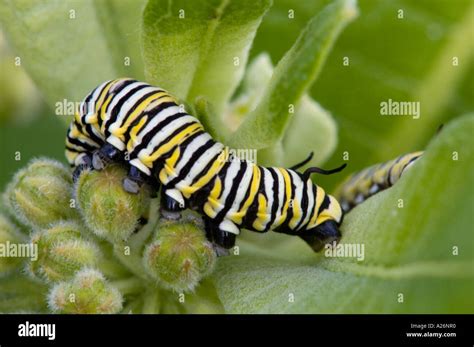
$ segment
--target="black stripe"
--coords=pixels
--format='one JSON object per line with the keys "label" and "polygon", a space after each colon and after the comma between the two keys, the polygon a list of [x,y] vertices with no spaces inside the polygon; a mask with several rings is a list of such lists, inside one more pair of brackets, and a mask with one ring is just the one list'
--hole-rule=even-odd
{"label": "black stripe", "polygon": [[[122,90],[129,85],[139,81],[133,80],[128,80],[121,82],[122,83],[118,86],[114,86],[110,88],[113,89],[114,89],[114,95],[110,101],[109,106],[113,101],[115,96]],[[98,121],[99,129],[102,125],[101,109],[100,107],[98,114]],[[104,98],[104,100],[107,100],[111,93],[109,89],[109,91]],[[108,106],[107,109],[105,111],[106,115],[107,113]]]}
{"label": "black stripe", "polygon": [[[207,173],[215,162],[217,160],[218,160],[221,155],[222,151],[221,151],[214,156],[204,168],[192,181],[192,185],[193,185],[200,180],[203,176],[207,174]],[[212,181],[212,178],[211,179]]]}
{"label": "black stripe", "polygon": [[401,174],[403,173],[407,166],[411,164],[413,162],[417,160],[421,155],[414,157],[409,160],[402,168],[401,170]]}
{"label": "black stripe", "polygon": [[[245,161],[240,163],[241,164],[238,172],[236,176],[233,180],[231,189],[224,203],[224,208],[218,213],[214,219],[218,224],[223,220],[225,216],[232,206],[232,204],[235,199],[239,185],[245,172],[248,165]],[[223,183],[223,188],[222,190],[223,192],[225,187]],[[225,183],[225,180],[222,182]]]}
{"label": "black stripe", "polygon": [[65,148],[67,148],[65,149],[71,152],[78,153],[84,153],[84,151],[81,151],[71,147],[67,145],[66,146]]}
{"label": "black stripe", "polygon": [[[124,118],[124,122],[120,125],[123,125],[134,111],[136,110],[138,106],[142,103],[149,97],[155,94],[157,94],[160,92],[158,91],[152,91],[144,95],[138,100],[136,101],[127,113]],[[158,97],[156,100],[152,101],[153,102],[159,99]],[[140,115],[136,117],[139,118]]]}
{"label": "black stripe", "polygon": [[[140,130],[137,134],[137,136],[140,136],[145,129],[147,124],[156,117],[159,117],[161,112],[168,108],[169,107],[176,106],[176,104],[172,102],[166,102],[168,103],[163,103],[158,105],[144,114],[145,115],[150,115],[150,116],[147,122]],[[179,112],[169,116],[165,119],[163,121],[159,121],[154,129],[162,129],[173,121],[183,116],[187,116],[188,114],[183,112]],[[145,135],[146,136],[149,134]]]}
{"label": "black stripe", "polygon": [[[143,118],[148,116],[147,123],[151,120],[154,115],[150,114],[153,112],[159,112],[163,109],[162,104],[160,104],[145,112],[144,112],[136,117],[129,126],[127,130],[124,135],[126,144],[130,139],[130,130],[138,124]],[[153,101],[159,100],[164,97],[168,96],[167,94],[165,95],[160,97]],[[139,131],[143,130],[146,125],[145,123]],[[169,104],[173,105],[174,103],[169,102],[167,103],[162,103],[165,104]]]}
{"label": "black stripe", "polygon": [[388,171],[386,179],[385,178],[386,185],[384,185],[384,189],[385,189],[392,186],[393,184],[393,182],[391,180],[391,174],[395,165],[401,161],[406,155],[402,155],[398,157],[390,167],[389,171]]}
{"label": "black stripe", "polygon": [[[150,142],[153,138],[160,130],[164,128],[164,126],[157,126],[149,131],[143,138],[140,144],[134,148],[133,148],[131,154],[130,152],[130,157],[135,157],[140,151],[148,146]],[[167,125],[173,121],[178,119],[187,114],[181,113],[176,113],[166,119],[163,123]],[[178,128],[182,130],[188,126],[194,121],[191,121]],[[176,136],[176,129],[171,135],[166,138],[168,139]],[[147,124],[145,124],[140,131],[137,136],[146,128]],[[147,123],[151,121],[151,117],[147,122]],[[160,144],[164,142],[163,140]]]}
{"label": "black stripe", "polygon": [[267,227],[269,227],[273,224],[276,218],[276,214],[278,210],[279,202],[279,183],[278,176],[274,168],[267,168],[270,172],[273,179],[273,188],[271,192],[266,192],[265,188],[265,192],[269,194],[273,194],[273,204],[271,210],[271,217]]}
{"label": "black stripe", "polygon": [[88,108],[88,104],[92,98],[92,96],[95,91],[98,87],[96,87],[89,93],[83,101],[84,108],[84,112],[80,115],[81,123],[84,123],[85,121],[85,117],[87,112],[86,112]]}
{"label": "black stripe", "polygon": [[[257,192],[244,217],[242,223],[242,225],[250,229],[253,229],[252,225],[257,218],[258,208],[259,201],[258,203],[259,194],[262,193],[266,198],[264,182],[265,176],[264,169],[258,165],[258,169],[260,170],[260,179],[259,186]],[[268,231],[268,226],[271,224],[267,224],[266,228],[263,230],[254,230],[260,232],[264,232]]]}
{"label": "black stripe", "polygon": [[[292,175],[287,171],[289,170],[283,169],[286,170],[288,175],[290,179],[290,184],[291,190],[290,195],[289,206],[288,206],[286,219],[284,221],[278,228],[282,231],[286,230],[284,231],[290,230],[289,225],[289,223],[292,218],[294,214],[293,207],[295,203],[294,199],[295,197],[295,186],[294,184]],[[285,199],[286,197],[286,185],[285,187]]]}
{"label": "black stripe", "polygon": [[[252,168],[252,172],[248,187],[243,199],[239,205],[238,210],[239,212],[243,207],[243,206],[250,195],[252,186],[252,183],[254,179],[254,173]],[[257,198],[258,196],[258,190],[255,196],[254,197],[254,201],[256,196]]]}
{"label": "black stripe", "polygon": [[309,212],[308,210],[309,200],[309,190],[307,187],[307,182],[303,182],[303,188],[301,205],[302,213],[300,221],[297,224],[294,229],[294,230],[298,230],[307,216]]}
{"label": "black stripe", "polygon": [[[229,162],[226,162],[220,172],[204,186],[192,195],[189,200],[190,207],[198,211],[202,214],[204,214],[203,209],[204,205],[208,200],[210,193],[214,188],[216,184],[217,178],[221,179],[220,174],[227,171],[228,166]],[[222,189],[221,192],[222,194]]]}
{"label": "black stripe", "polygon": [[93,147],[90,145],[86,143],[82,142],[76,138],[73,138],[68,135],[67,138],[68,141],[72,144],[78,147],[84,148],[86,152],[92,152],[97,149],[97,147]]}
{"label": "black stripe", "polygon": [[[175,130],[175,131],[162,141],[153,148],[152,153],[156,151],[161,147],[165,145],[181,132],[193,124],[197,122],[194,121],[189,121],[191,122],[186,123]],[[187,133],[183,139],[184,140],[190,136],[194,134],[190,133]],[[204,132],[201,130],[197,130],[197,132]],[[165,153],[163,153],[163,156],[165,156]],[[175,148],[171,149],[172,150]]]}
{"label": "black stripe", "polygon": [[[208,141],[194,152],[189,160],[183,167],[180,172],[178,176],[171,181],[167,186],[173,187],[179,182],[186,177],[186,176],[191,170],[193,166],[200,157],[210,148],[215,144],[215,140],[209,139]],[[183,152],[184,154],[185,149],[184,147]]]}
{"label": "black stripe", "polygon": [[320,215],[322,211],[328,207],[329,207],[330,203],[330,200],[327,194],[326,193],[323,201],[320,206],[318,210],[318,216]]}
{"label": "black stripe", "polygon": [[90,124],[86,124],[85,127],[86,133],[89,138],[99,145],[103,144],[104,142],[101,138],[94,134],[96,133],[93,132],[92,125]]}
{"label": "black stripe", "polygon": [[[125,102],[136,93],[142,89],[149,87],[149,85],[139,85],[133,88],[120,98],[115,106],[110,110],[111,105],[114,100],[111,101],[107,106],[106,112],[109,116],[105,123],[105,130],[104,134],[106,138],[110,135],[109,128],[111,124],[115,122],[122,107]],[[119,96],[116,94],[113,99],[117,98]]]}

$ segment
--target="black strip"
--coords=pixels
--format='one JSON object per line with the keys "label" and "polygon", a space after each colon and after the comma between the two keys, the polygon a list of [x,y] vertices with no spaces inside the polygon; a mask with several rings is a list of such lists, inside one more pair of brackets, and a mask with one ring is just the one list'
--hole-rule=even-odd
{"label": "black strip", "polygon": [[[113,89],[114,89],[113,93],[114,95],[111,100],[109,104],[110,105],[113,101],[117,94],[129,85],[139,81],[133,80],[128,80],[121,82],[120,86],[114,86],[110,88]],[[101,115],[102,113],[101,108],[99,108],[98,117],[98,121],[99,129],[102,125],[102,119]],[[103,100],[107,100],[111,93],[111,92],[109,88],[109,91]],[[108,110],[108,106],[105,111],[106,115]],[[107,119],[109,117],[105,117],[107,121]]]}
{"label": "black strip", "polygon": [[[258,168],[260,171],[260,180],[258,189],[256,194],[253,200],[248,209],[246,214],[243,219],[242,225],[254,231],[252,226],[257,218],[258,208],[259,203],[258,198],[259,198],[259,194],[263,194],[268,202],[268,199],[266,195],[264,182],[265,180],[265,172],[262,167],[258,166]],[[266,229],[262,230],[255,230],[257,232],[264,232],[268,231],[270,223],[267,223]]]}
{"label": "black strip", "polygon": [[85,127],[86,133],[89,138],[99,145],[103,144],[104,142],[101,138],[94,134],[96,133],[93,132],[92,125],[90,124],[86,124]]}
{"label": "black strip", "polygon": [[[163,109],[160,104],[147,111],[140,114],[132,121],[124,135],[126,145],[129,141],[130,139],[130,132],[144,117],[148,117],[147,121],[140,130],[140,131],[144,129],[144,128],[147,124],[156,114],[151,114],[152,112],[156,110],[159,112]],[[167,94],[158,98],[151,102],[154,102],[164,97],[168,96]],[[172,103],[168,102],[163,104],[169,104],[174,105],[174,103]]]}
{"label": "black strip", "polygon": [[73,152],[76,153],[83,153],[86,151],[81,151],[71,147],[67,145],[65,147],[67,151]]}
{"label": "black strip", "polygon": [[309,212],[308,210],[309,200],[309,190],[307,187],[307,182],[303,182],[303,188],[301,206],[302,212],[303,210],[302,215],[300,220],[297,224],[294,229],[295,231],[298,230],[307,216]]}
{"label": "black strip", "polygon": [[79,147],[84,148],[84,150],[90,152],[91,152],[98,148],[97,147],[93,147],[90,145],[86,143],[82,142],[76,138],[72,138],[68,134],[67,139],[70,143]]}
{"label": "black strip", "polygon": [[323,201],[320,206],[318,210],[318,216],[320,215],[322,211],[328,207],[329,207],[330,203],[330,200],[328,195],[326,193]]}
{"label": "black strip", "polygon": [[[224,208],[218,213],[214,219],[219,224],[225,217],[228,211],[229,211],[236,196],[237,190],[239,189],[239,185],[245,172],[248,165],[245,161],[240,163],[240,168],[236,176],[233,180],[231,189],[226,199],[224,204]],[[224,191],[225,185],[224,186],[225,179],[223,182],[223,187],[222,192]]]}
{"label": "black strip", "polygon": [[[293,207],[295,203],[294,198],[295,200],[295,192],[296,188],[294,184],[292,175],[285,169],[283,170],[286,170],[290,180],[291,193],[289,201],[289,205],[287,209],[287,214],[286,218],[282,224],[279,227],[280,230],[290,230],[289,225],[289,223],[292,218],[294,214]],[[285,199],[286,197],[286,185],[285,187]]]}
{"label": "black strip", "polygon": [[[159,121],[154,129],[162,129],[164,128],[172,122],[177,119],[184,116],[188,116],[188,114],[186,113],[179,113],[179,112],[169,116],[164,120],[160,122]],[[172,106],[177,106],[173,103],[163,103],[146,113],[146,115],[150,115],[150,116],[147,123],[151,122],[154,117],[157,116],[159,117],[159,113],[165,109]],[[137,134],[137,136],[140,136],[144,130],[146,126],[146,124]],[[147,133],[144,138],[146,139],[148,135]],[[152,115],[153,112],[156,112],[155,115]]]}
{"label": "black strip", "polygon": [[[136,156],[140,151],[148,146],[150,142],[157,133],[167,125],[181,117],[188,114],[182,113],[176,113],[166,119],[163,123],[163,125],[157,126],[147,133],[143,138],[140,144],[134,148],[130,154],[131,158]],[[172,137],[176,136],[177,132],[176,130],[156,147],[158,147]],[[186,123],[178,129],[182,130],[194,122],[195,121],[191,121]],[[145,129],[147,125],[145,125],[138,134],[137,136],[140,136],[140,133]],[[151,117],[148,121],[149,122],[151,121]]]}
{"label": "black strip", "polygon": [[[106,113],[110,116],[106,119],[105,126],[105,130],[104,134],[106,138],[110,135],[110,133],[109,128],[111,124],[115,122],[122,107],[125,102],[134,94],[143,89],[149,87],[149,85],[139,85],[135,87],[134,87],[123,96],[122,96],[112,110],[109,110],[110,106],[113,102],[113,100],[107,105]],[[118,97],[118,93],[114,95],[113,99],[117,97]]]}
{"label": "black strip", "polygon": [[[193,166],[200,157],[209,149],[215,144],[215,140],[209,139],[208,141],[194,152],[189,160],[184,166],[181,170],[178,176],[171,181],[168,185],[172,187],[176,185],[179,182],[186,177],[186,176],[191,170]],[[184,152],[186,148],[184,148],[183,150],[183,154]]]}
{"label": "black strip", "polygon": [[223,151],[221,151],[214,156],[204,168],[192,181],[192,185],[193,185],[200,180],[203,176],[207,174],[207,173],[215,162],[217,160],[218,160],[222,152]]}
{"label": "black strip", "polygon": [[[270,194],[273,194],[273,204],[271,210],[271,217],[269,222],[267,225],[269,229],[273,224],[274,223],[276,218],[276,214],[278,210],[279,204],[279,183],[278,176],[275,170],[277,170],[274,168],[267,168],[270,172],[272,176],[273,180],[273,188],[271,192],[267,192]],[[265,192],[267,193],[266,190],[265,188]]]}

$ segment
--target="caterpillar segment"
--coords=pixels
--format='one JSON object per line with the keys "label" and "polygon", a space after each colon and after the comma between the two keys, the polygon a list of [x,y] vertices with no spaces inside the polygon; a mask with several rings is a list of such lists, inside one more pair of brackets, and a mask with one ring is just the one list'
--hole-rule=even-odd
{"label": "caterpillar segment", "polygon": [[236,238],[242,228],[262,233],[270,230],[301,237],[315,251],[319,251],[327,244],[338,240],[341,236],[339,228],[343,218],[343,211],[337,200],[311,181],[311,173],[330,174],[342,170],[345,166],[329,171],[312,167],[301,173],[296,170],[309,161],[311,156],[291,169],[259,166],[255,163],[228,156],[229,149],[212,138],[205,130],[199,120],[185,112],[176,99],[164,90],[136,80],[123,78],[104,82],[86,96],[68,130],[66,141],[66,159],[75,170],[73,175],[76,179],[84,168],[100,170],[110,162],[120,162],[129,167],[128,175],[123,182],[124,189],[131,193],[137,193],[143,183],[149,183],[157,190],[161,187],[161,207],[164,213],[178,213],[188,207],[200,213],[204,220],[207,238],[214,243],[219,254],[234,246]]}

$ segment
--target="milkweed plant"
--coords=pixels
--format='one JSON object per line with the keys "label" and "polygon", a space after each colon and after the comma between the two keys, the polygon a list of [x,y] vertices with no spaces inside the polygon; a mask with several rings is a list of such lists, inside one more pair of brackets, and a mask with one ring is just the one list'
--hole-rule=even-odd
{"label": "milkweed plant", "polygon": [[[24,68],[46,101],[64,133],[41,133],[41,142],[63,136],[82,98],[101,81],[124,76],[140,79],[163,88],[178,97],[185,109],[201,121],[208,133],[231,148],[256,150],[259,165],[289,167],[315,152],[310,164],[324,167],[347,162],[347,171],[328,177],[312,177],[329,192],[350,173],[411,151],[427,148],[425,154],[395,186],[372,197],[346,215],[341,228],[343,237],[337,247],[314,254],[301,239],[275,233],[253,234],[244,230],[228,256],[219,257],[207,239],[200,216],[188,210],[172,218],[160,214],[160,203],[147,186],[134,196],[121,187],[127,170],[120,164],[108,165],[103,171],[85,170],[75,182],[64,158],[33,153],[35,157],[24,164],[20,148],[1,158],[3,172],[13,159],[22,165],[4,188],[0,218],[0,312],[107,313],[457,313],[474,312],[473,171],[474,118],[472,114],[473,6],[469,1],[435,2],[432,9],[442,17],[444,6],[451,9],[440,25],[423,23],[422,9],[401,1],[380,3],[350,0],[317,1],[312,5],[292,1],[249,0],[45,1],[3,1],[0,5],[0,24],[12,51],[1,75],[17,77],[13,69]],[[397,25],[405,57],[384,55],[383,31]],[[410,116],[390,118],[383,112],[393,111],[398,99],[421,108]],[[415,41],[421,27],[428,40],[403,48],[413,29]],[[10,112],[25,99],[38,97],[27,94],[16,100],[4,98]],[[293,30],[293,44],[275,60]],[[269,39],[276,43],[277,48],[261,49]],[[371,98],[373,109],[357,108]],[[14,93],[2,82],[1,94]],[[374,20],[376,6],[380,20]],[[435,128],[444,123],[438,135]],[[325,100],[324,107],[315,100]]]}

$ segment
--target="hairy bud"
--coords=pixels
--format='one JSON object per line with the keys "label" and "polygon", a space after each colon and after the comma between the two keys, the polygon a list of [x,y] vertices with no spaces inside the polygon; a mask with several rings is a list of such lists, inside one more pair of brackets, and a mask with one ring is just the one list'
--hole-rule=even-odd
{"label": "hairy bud", "polygon": [[19,221],[29,226],[43,228],[56,221],[68,219],[76,215],[72,198],[72,184],[70,171],[64,166],[58,162],[53,160],[42,158],[32,160],[24,169],[17,172],[12,181],[7,188],[4,197],[5,206],[9,209],[11,214],[17,217]]}
{"label": "hairy bud", "polygon": [[77,224],[73,222],[62,222],[32,235],[31,242],[38,247],[38,260],[30,262],[28,268],[35,277],[48,281],[56,281],[68,279],[73,276],[75,272],[84,267],[94,267],[101,260],[101,253],[97,246],[92,242],[85,239],[81,236],[81,227]]}
{"label": "hairy bud", "polygon": [[125,170],[118,165],[109,165],[104,170],[98,171],[86,171],[81,174],[76,186],[76,197],[86,225],[99,236],[113,242],[126,240],[137,229],[139,219],[148,212],[150,197],[150,193],[147,187],[144,185],[138,194],[130,194],[123,189],[122,182],[126,174]]}
{"label": "hairy bud", "polygon": [[146,248],[144,254],[144,265],[150,275],[160,284],[165,287],[179,292],[186,291],[192,291],[202,278],[209,274],[212,270],[216,259],[216,255],[212,246],[206,239],[201,225],[192,219],[184,219],[181,221],[171,221],[161,219],[157,226],[154,239]]}
{"label": "hairy bud", "polygon": [[62,313],[95,314],[109,314],[119,312],[122,308],[122,296],[118,289],[109,284],[104,277],[99,271],[90,269],[83,269],[77,273],[71,281],[57,283],[52,289],[49,294],[48,300],[49,306],[53,312]]}

